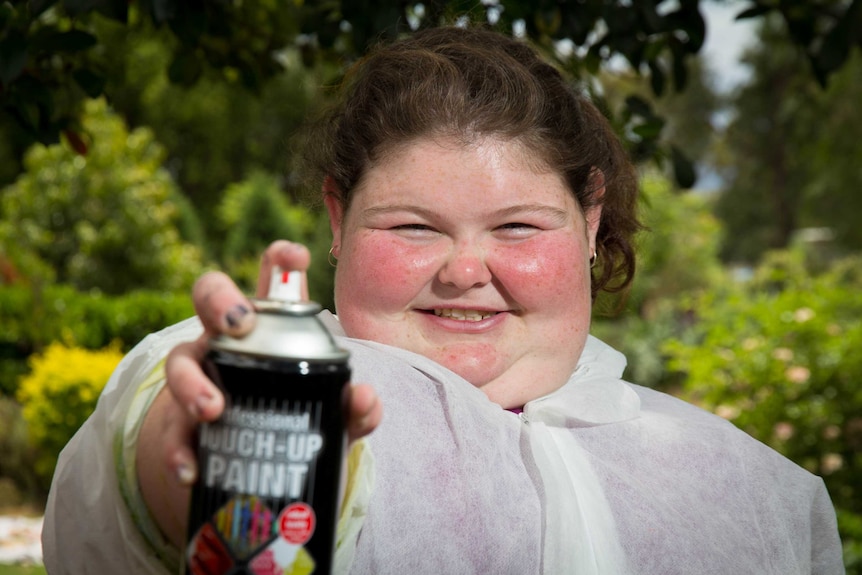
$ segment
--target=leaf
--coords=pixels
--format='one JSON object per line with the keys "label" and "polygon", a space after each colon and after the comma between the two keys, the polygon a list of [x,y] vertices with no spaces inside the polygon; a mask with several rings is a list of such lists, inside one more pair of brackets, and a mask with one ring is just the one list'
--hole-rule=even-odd
{"label": "leaf", "polygon": [[31,18],[35,19],[36,17],[40,15],[57,2],[54,0],[29,0],[28,3],[30,11]]}
{"label": "leaf", "polygon": [[[826,34],[820,47],[812,58],[812,64],[818,79],[824,78],[841,67],[846,62],[853,42],[854,28],[856,28],[855,33],[859,35],[858,23],[862,21],[862,0],[855,0],[843,18],[838,21],[831,31]],[[821,81],[821,85],[825,85],[825,81]]]}
{"label": "leaf", "polygon": [[0,30],[6,30],[10,25],[10,23],[13,23],[17,15],[16,10],[12,6],[7,3],[2,3],[4,4],[0,4]]}
{"label": "leaf", "polygon": [[688,72],[685,61],[686,54],[681,45],[677,42],[671,42],[672,54],[672,68],[674,81],[674,85],[677,91],[680,92],[685,88],[688,77]]}
{"label": "leaf", "polygon": [[536,29],[544,36],[553,37],[559,29],[562,19],[559,8],[553,8],[549,9],[538,9],[534,14],[534,21]]}
{"label": "leaf", "polygon": [[647,2],[642,2],[638,8],[638,10],[643,20],[643,27],[645,32],[650,33],[655,33],[666,29],[665,19],[659,15],[656,9],[656,5],[651,5]]}
{"label": "leaf", "polygon": [[141,11],[149,14],[153,21],[158,25],[175,18],[178,11],[177,2],[174,0],[140,0]]}
{"label": "leaf", "polygon": [[627,110],[633,115],[641,116],[647,118],[653,117],[654,115],[651,105],[644,99],[638,96],[630,95],[625,100]]}
{"label": "leaf", "polygon": [[650,82],[652,90],[655,95],[660,97],[664,93],[665,83],[665,75],[657,61],[651,60],[648,64],[651,73],[650,76]]}
{"label": "leaf", "polygon": [[63,134],[74,151],[81,156],[86,156],[88,151],[88,146],[79,133],[70,129],[63,130]]}
{"label": "leaf", "polygon": [[591,46],[583,60],[587,70],[592,75],[597,75],[603,60],[599,52],[599,48],[595,46]]}
{"label": "leaf", "polygon": [[124,24],[128,23],[128,8],[129,4],[128,0],[104,0],[95,8],[99,13],[111,19]]}
{"label": "leaf", "polygon": [[693,164],[684,153],[675,146],[672,146],[671,149],[674,174],[677,183],[681,188],[686,189],[691,188],[695,183],[697,179],[696,171]]}
{"label": "leaf", "polygon": [[745,10],[736,15],[735,20],[741,20],[757,18],[764,16],[773,10],[773,8],[769,6],[758,5],[758,6],[753,7]]}
{"label": "leaf", "polygon": [[27,45],[26,38],[21,34],[15,31],[9,33],[5,39],[0,44],[0,80],[4,86],[8,86],[12,81],[20,75],[27,61]]}
{"label": "leaf", "polygon": [[31,46],[31,50],[35,52],[46,52],[50,53],[61,52],[76,52],[85,50],[90,48],[98,43],[96,37],[89,33],[81,30],[72,30],[64,32],[59,32],[54,29],[43,29],[33,40]]}
{"label": "leaf", "polygon": [[655,140],[660,134],[664,125],[664,121],[657,117],[653,117],[642,123],[634,127],[632,130],[635,134],[646,140]]}
{"label": "leaf", "polygon": [[175,13],[171,15],[168,21],[169,26],[180,42],[186,46],[194,46],[199,43],[201,36],[205,34],[209,26],[209,20],[210,16],[209,12],[198,9],[178,9]]}
{"label": "leaf", "polygon": [[105,0],[64,0],[63,5],[66,10],[70,15],[75,16],[85,14],[97,9],[99,5],[105,2]]}
{"label": "leaf", "polygon": [[88,69],[80,69],[73,72],[73,77],[77,83],[90,98],[96,98],[102,94],[106,82],[105,78],[95,73]]}
{"label": "leaf", "polygon": [[168,70],[168,77],[172,83],[185,86],[190,86],[196,83],[203,72],[203,65],[199,59],[192,52],[180,51],[175,57],[171,63]]}

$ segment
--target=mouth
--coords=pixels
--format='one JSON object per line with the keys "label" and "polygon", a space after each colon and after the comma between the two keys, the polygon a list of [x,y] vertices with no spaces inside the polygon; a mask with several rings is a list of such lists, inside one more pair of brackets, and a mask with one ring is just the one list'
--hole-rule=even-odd
{"label": "mouth", "polygon": [[460,321],[475,322],[484,320],[498,314],[498,312],[483,310],[460,309],[448,308],[443,308],[439,309],[434,309],[433,312],[436,316]]}

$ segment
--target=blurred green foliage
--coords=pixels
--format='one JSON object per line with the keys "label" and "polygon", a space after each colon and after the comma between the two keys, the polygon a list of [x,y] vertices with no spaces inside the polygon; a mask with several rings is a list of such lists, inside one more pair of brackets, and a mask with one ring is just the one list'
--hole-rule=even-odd
{"label": "blurred green foliage", "polygon": [[[180,211],[180,194],[168,173],[161,166],[164,156],[163,148],[154,141],[150,131],[140,128],[130,132],[100,99],[87,103],[84,124],[93,138],[86,155],[78,154],[67,145],[33,146],[25,158],[25,173],[4,190],[0,202],[0,252],[32,286],[44,282],[68,283],[82,290],[96,289],[116,294],[136,289],[184,290],[189,288],[203,267],[198,247],[180,238],[180,222],[194,218],[193,214]],[[194,225],[184,225],[185,230],[194,230]]]}
{"label": "blurred green foliage", "polygon": [[[131,36],[141,30],[158,30],[168,47],[162,69],[172,83],[190,87],[211,71],[256,92],[286,68],[277,56],[287,47],[298,48],[302,65],[354,59],[380,38],[388,38],[420,28],[467,20],[492,26],[511,34],[517,27],[557,58],[576,77],[595,75],[602,63],[613,58],[625,59],[635,71],[647,72],[653,93],[660,96],[672,85],[682,89],[688,77],[687,59],[701,49],[707,34],[700,0],[666,4],[655,0],[554,2],[507,0],[477,3],[460,0],[428,0],[424,2],[375,2],[351,0],[218,2],[91,0],[0,3],[0,103],[32,141],[55,143],[61,133],[76,140],[80,105],[86,97],[113,96],[115,71],[110,68],[112,40],[109,27]],[[773,13],[785,23],[792,43],[804,54],[821,85],[845,62],[852,47],[862,45],[854,25],[862,11],[859,1],[823,0],[815,3],[751,0],[737,13],[739,19],[759,17]],[[642,115],[646,101],[636,97],[627,100],[625,112],[630,118],[631,147],[635,155],[661,157],[652,144],[663,122],[651,112]],[[678,148],[672,154],[677,173],[691,182],[691,165]],[[577,47],[562,57],[560,42]]]}
{"label": "blurred green foliage", "polygon": [[117,340],[124,350],[128,350],[147,335],[193,315],[194,311],[188,294],[137,290],[121,296],[108,296],[97,291],[81,292],[68,285],[49,285],[37,291],[23,284],[0,286],[0,325],[4,326],[0,334],[0,394],[13,395],[17,387],[17,378],[26,371],[25,360],[27,356],[45,348],[52,342],[61,341],[94,350],[102,348]]}
{"label": "blurred green foliage", "polygon": [[256,170],[247,179],[227,187],[218,210],[219,226],[225,235],[222,259],[226,268],[236,280],[250,292],[254,292],[260,264],[260,257],[265,248],[277,237],[305,243],[313,231],[314,221],[306,209],[292,204],[282,192],[277,177]]}
{"label": "blurred green foliage", "polygon": [[0,427],[0,512],[6,507],[19,508],[29,504],[37,508],[41,505],[44,498],[44,489],[42,483],[34,473],[37,457],[29,440],[27,427],[21,413],[22,407],[14,398],[0,394],[0,419],[3,423]]}
{"label": "blurred green foliage", "polygon": [[710,199],[703,195],[679,193],[669,180],[653,173],[644,176],[641,181],[640,214],[645,228],[637,238],[638,269],[630,290],[622,300],[616,295],[599,294],[591,332],[621,351],[628,357],[627,378],[641,385],[667,389],[673,381],[666,368],[666,359],[661,350],[662,342],[680,332],[690,320],[676,308],[676,301],[686,293],[697,293],[725,281],[726,276],[717,256],[722,236],[721,226],[712,213]]}
{"label": "blurred green foliage", "polygon": [[[727,232],[722,252],[724,261],[755,265],[768,250],[787,248],[802,228],[819,228],[827,231],[835,248],[850,252],[862,249],[862,228],[858,224],[858,216],[862,211],[862,196],[857,191],[862,185],[862,147],[857,136],[862,128],[862,114],[858,105],[862,98],[862,50],[851,50],[841,70],[833,74],[827,88],[823,89],[813,76],[805,56],[787,41],[788,31],[774,21],[767,21],[758,34],[756,49],[747,50],[744,62],[752,70],[752,80],[740,88],[733,98],[734,115],[726,130],[721,157],[726,183],[715,209]],[[862,2],[857,3],[861,15]]]}
{"label": "blurred green foliage", "polygon": [[[132,30],[105,24],[106,40],[112,47],[104,65],[111,71],[109,86],[112,104],[131,126],[147,126],[170,154],[165,163],[184,195],[194,206],[201,219],[215,224],[215,211],[227,186],[246,179],[257,170],[285,177],[279,182],[281,188],[293,193],[288,171],[289,141],[305,117],[322,84],[333,81],[325,79],[336,74],[336,66],[303,68],[298,49],[285,49],[279,52],[278,61],[286,68],[253,93],[238,80],[207,69],[193,85],[174,84],[164,71],[170,61],[171,43],[150,29]],[[207,226],[208,240],[215,243],[210,255],[214,257],[220,250],[221,235],[215,233],[214,226]]]}
{"label": "blurred green foliage", "polygon": [[729,284],[687,297],[680,304],[696,318],[691,327],[662,347],[668,358],[668,368],[682,374],[681,396],[720,415],[814,473],[822,476],[842,517],[842,526],[850,568],[852,551],[858,555],[853,561],[854,569],[862,569],[858,552],[862,534],[862,409],[862,304],[862,259],[858,256],[835,262],[825,273],[813,274],[802,249],[770,253],[748,281]]}
{"label": "blurred green foliage", "polygon": [[264,249],[275,239],[285,239],[307,245],[312,255],[311,267],[308,271],[310,298],[326,308],[333,309],[333,269],[326,263],[331,240],[328,218],[323,210],[291,200],[283,191],[281,183],[275,176],[255,170],[246,180],[227,186],[217,210],[217,227],[224,235],[223,250],[220,260],[225,271],[249,294],[255,293],[257,277],[260,270],[260,256]]}

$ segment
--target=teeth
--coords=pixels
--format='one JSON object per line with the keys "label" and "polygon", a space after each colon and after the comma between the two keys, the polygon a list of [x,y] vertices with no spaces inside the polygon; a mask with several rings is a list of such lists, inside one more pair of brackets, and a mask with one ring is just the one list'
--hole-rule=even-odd
{"label": "teeth", "polygon": [[495,312],[488,312],[484,311],[445,308],[443,309],[435,309],[434,312],[436,316],[465,321],[479,321],[495,315]]}

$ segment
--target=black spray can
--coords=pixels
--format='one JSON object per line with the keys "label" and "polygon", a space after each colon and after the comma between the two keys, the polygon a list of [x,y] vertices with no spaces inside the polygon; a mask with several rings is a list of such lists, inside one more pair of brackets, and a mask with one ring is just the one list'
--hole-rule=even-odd
{"label": "black spray can", "polygon": [[[257,315],[256,329],[242,340],[223,336],[212,339],[204,368],[225,394],[226,408],[220,420],[200,426],[198,444],[199,477],[192,490],[187,547],[184,558],[185,575],[288,575],[327,574],[331,573],[345,445],[345,391],[349,378],[348,353],[339,348],[318,318],[319,304],[297,300],[298,291],[279,300],[276,285],[267,300],[253,300]],[[276,275],[286,285],[299,283],[298,273]]]}

